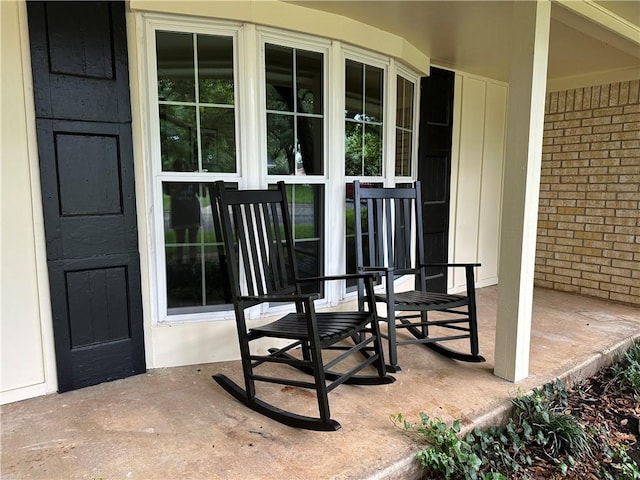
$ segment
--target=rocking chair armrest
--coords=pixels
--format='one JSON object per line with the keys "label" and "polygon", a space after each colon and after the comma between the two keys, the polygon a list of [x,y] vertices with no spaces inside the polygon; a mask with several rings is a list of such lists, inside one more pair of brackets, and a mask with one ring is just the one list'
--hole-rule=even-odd
{"label": "rocking chair armrest", "polygon": [[337,275],[325,276],[311,277],[307,277],[297,280],[300,282],[320,281],[325,280],[331,281],[336,280],[354,279],[363,278],[374,278],[380,275],[371,272],[364,272],[360,273]]}
{"label": "rocking chair armrest", "polygon": [[421,265],[421,266],[428,267],[479,267],[482,265],[479,263],[426,263]]}
{"label": "rocking chair armrest", "polygon": [[373,266],[366,266],[361,269],[365,272],[379,272],[375,275],[378,276],[384,273],[393,272],[394,268],[393,267]]}
{"label": "rocking chair armrest", "polygon": [[310,300],[315,300],[319,297],[317,293],[311,294],[283,295],[265,295],[243,296],[237,297],[242,301],[252,301],[257,303],[270,302],[290,302]]}

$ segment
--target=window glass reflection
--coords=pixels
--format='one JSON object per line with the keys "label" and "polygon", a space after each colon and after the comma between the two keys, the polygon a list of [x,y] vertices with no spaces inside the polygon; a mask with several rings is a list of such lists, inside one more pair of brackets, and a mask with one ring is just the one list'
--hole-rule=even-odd
{"label": "window glass reflection", "polygon": [[202,164],[203,171],[214,172],[221,172],[230,173],[235,171],[236,161],[235,116],[233,109],[208,107],[201,107],[200,112],[201,134]]}
{"label": "window glass reflection", "polygon": [[395,176],[410,176],[412,168],[411,164],[413,132],[413,106],[414,84],[401,76],[397,76],[396,131]]}
{"label": "window glass reflection", "polygon": [[345,176],[377,176],[382,175],[383,129],[384,78],[382,69],[350,60],[346,60],[345,65]]}
{"label": "window glass reflection", "polygon": [[233,41],[232,37],[197,35],[198,53],[198,81],[200,102],[217,104],[234,105],[233,52]]}
{"label": "window glass reflection", "polygon": [[[158,94],[160,130],[160,141],[162,172],[203,172],[232,173],[237,171],[236,156],[233,38],[228,36],[216,36],[157,31],[156,36],[156,47],[158,67]],[[199,67],[194,68],[194,61]],[[199,93],[196,100],[196,89]]]}
{"label": "window glass reflection", "polygon": [[267,98],[266,109],[273,110],[292,112],[294,111],[293,90],[293,49],[285,47],[273,45],[266,45],[265,52],[266,100]]}
{"label": "window glass reflection", "polygon": [[[286,190],[293,230],[293,234],[299,273],[300,278],[320,276],[324,274],[324,225],[325,221],[324,202],[324,185],[287,185]],[[303,291],[324,294],[322,283],[302,283]],[[274,184],[269,188],[277,188]]]}
{"label": "window glass reflection", "polygon": [[[346,265],[345,269],[346,273],[357,273],[356,264],[355,223],[354,187],[353,183],[347,183],[346,188],[345,217],[346,223],[346,239],[345,243],[346,247]],[[351,291],[355,289],[357,285],[357,280],[351,279],[347,281],[347,290]],[[368,242],[365,237],[363,241],[364,258],[368,258],[369,252]],[[361,188],[381,187],[383,184],[375,183],[361,183]],[[367,236],[367,227],[363,222],[362,229],[363,235]],[[363,217],[358,220],[364,222],[366,217]],[[379,283],[379,279],[375,282]]]}
{"label": "window glass reflection", "polygon": [[160,121],[160,139],[162,171],[176,171],[193,172],[198,170],[198,152],[197,143],[196,110],[194,106],[159,105]]}
{"label": "window glass reflection", "polygon": [[300,50],[296,50],[296,86],[299,109],[299,111],[304,113],[323,114],[323,75],[322,54],[317,52],[312,52]]}
{"label": "window glass reflection", "polygon": [[322,175],[324,168],[323,85],[323,54],[268,44],[265,48],[267,130],[267,172],[271,175]]}
{"label": "window glass reflection", "polygon": [[167,305],[170,313],[183,313],[199,311],[203,306],[222,305],[230,303],[227,277],[220,262],[223,255],[223,244],[219,239],[211,206],[211,196],[213,184],[192,182],[163,182],[163,199],[165,254],[167,289]]}
{"label": "window glass reflection", "polygon": [[158,90],[158,99],[166,101],[195,101],[195,73],[193,59],[193,34],[166,32],[156,32],[156,39]]}

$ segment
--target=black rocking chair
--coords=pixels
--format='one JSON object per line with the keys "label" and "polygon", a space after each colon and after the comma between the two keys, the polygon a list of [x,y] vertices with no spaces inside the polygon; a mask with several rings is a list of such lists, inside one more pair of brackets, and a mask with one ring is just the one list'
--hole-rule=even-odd
{"label": "black rocking chair", "polygon": [[[348,276],[298,278],[294,244],[284,182],[279,182],[276,190],[227,190],[222,182],[216,182],[214,188],[218,214],[226,257],[222,262],[228,273],[231,295],[234,305],[245,387],[243,388],[224,375],[218,374],[213,377],[219,385],[243,404],[257,412],[289,426],[313,430],[332,431],[339,429],[341,424],[331,418],[327,393],[342,383],[364,385],[392,383],[395,379],[386,373],[373,291],[372,274],[356,275],[363,283],[364,301],[369,308],[350,312],[315,313],[314,301],[319,295],[303,293],[301,286],[302,281],[321,282],[327,280],[345,280]],[[265,382],[315,390],[318,404],[319,417],[311,417],[285,410],[259,399],[256,394],[256,382]],[[268,324],[248,328],[244,310],[264,303],[295,304],[295,310]],[[265,337],[284,339],[289,343],[282,348],[272,348],[265,354],[254,353],[258,348],[250,348],[251,342]],[[313,377],[308,381],[300,380],[300,374],[283,379],[268,370],[278,370],[273,364],[287,364]],[[369,376],[362,372],[369,365],[372,372]],[[340,372],[333,368],[341,363]]]}
{"label": "black rocking chair", "polygon": [[[475,292],[474,268],[481,265],[477,263],[459,264],[437,263],[426,264],[424,260],[423,232],[420,181],[410,188],[364,188],[355,180],[354,188],[356,247],[356,266],[358,272],[377,271],[384,275],[383,291],[375,293],[376,301],[386,304],[387,316],[378,318],[387,322],[387,335],[389,350],[389,372],[399,372],[397,345],[422,344],[450,358],[471,362],[484,362],[484,358],[479,354]],[[451,294],[428,291],[427,281],[443,274],[427,275],[428,267],[464,267],[466,272],[466,295]],[[394,280],[404,275],[415,275],[415,289],[401,292],[394,290]],[[469,351],[463,351],[446,347],[442,343],[469,338]],[[364,286],[359,280],[358,294],[361,303],[366,299]],[[412,335],[407,339],[399,339],[397,329],[404,329]],[[428,319],[428,312],[443,312],[438,318]]]}

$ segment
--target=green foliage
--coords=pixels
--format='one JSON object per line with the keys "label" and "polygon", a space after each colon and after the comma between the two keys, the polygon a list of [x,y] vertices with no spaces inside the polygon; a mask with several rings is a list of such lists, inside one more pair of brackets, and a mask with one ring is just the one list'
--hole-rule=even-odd
{"label": "green foliage", "polygon": [[447,480],[490,480],[506,479],[534,463],[527,453],[529,445],[538,445],[555,462],[560,473],[567,474],[576,463],[575,459],[591,455],[591,438],[578,420],[567,412],[568,392],[560,380],[546,385],[527,396],[519,396],[512,400],[515,407],[514,414],[504,428],[493,426],[485,430],[476,429],[459,439],[460,423],[456,419],[450,428],[440,419],[431,420],[424,412],[420,414],[421,424],[414,424],[408,421],[400,414],[390,416],[393,422],[430,445],[418,453],[417,457],[429,478],[443,478]]}
{"label": "green foliage", "polygon": [[620,360],[614,364],[611,368],[614,374],[614,379],[617,384],[624,388],[630,388],[635,396],[640,396],[640,342],[633,345],[624,355]]}
{"label": "green foliage", "polygon": [[[521,427],[525,441],[533,441],[545,449],[547,453],[555,459],[561,455],[565,454],[583,458],[592,454],[589,438],[585,429],[576,418],[566,411],[568,403],[568,393],[563,383],[557,380],[555,382],[546,384],[542,390],[534,389],[532,394],[527,396],[519,396],[511,401],[515,407],[516,424]],[[558,459],[558,464],[563,468],[563,463]]]}
{"label": "green foliage", "polygon": [[457,419],[449,428],[445,422],[437,418],[432,420],[425,413],[420,413],[421,424],[417,425],[408,421],[400,414],[390,416],[395,425],[400,425],[406,432],[412,432],[424,441],[428,442],[430,446],[420,451],[416,456],[430,478],[442,478],[446,480],[455,480],[459,479],[472,480],[478,479],[485,480],[506,480],[506,477],[496,472],[491,472],[487,474],[478,474],[482,462],[475,451],[474,445],[463,439],[459,439],[460,423]]}
{"label": "green foliage", "polygon": [[[536,455],[544,456],[553,462],[561,475],[573,478],[572,470],[578,461],[588,457],[599,465],[599,470],[594,472],[602,480],[640,480],[640,467],[627,452],[628,447],[622,444],[609,444],[607,426],[585,427],[572,415],[569,407],[570,393],[561,381],[556,380],[527,395],[520,394],[512,400],[515,411],[504,427],[493,426],[483,430],[476,429],[460,438],[460,422],[456,421],[449,427],[439,419],[431,420],[425,413],[420,414],[421,424],[414,424],[408,421],[400,414],[391,416],[393,422],[428,445],[416,455],[429,479],[466,480],[495,480],[511,478],[528,478],[526,468],[534,464],[528,452],[536,451]],[[640,398],[640,341],[627,351],[609,370],[614,375],[611,383],[626,393],[630,389],[636,398]],[[573,391],[573,395],[581,395],[584,387],[577,385]]]}
{"label": "green foliage", "polygon": [[496,426],[489,427],[487,430],[473,429],[475,430],[465,436],[465,441],[473,445],[476,452],[480,458],[483,466],[483,470],[487,470],[491,472],[515,473],[521,470],[521,466],[527,466],[532,464],[532,460],[524,449],[525,443],[511,418],[504,429]]}
{"label": "green foliage", "polygon": [[347,122],[345,126],[345,174],[358,176],[362,175],[369,176],[376,176],[382,174],[382,138],[379,127],[363,123]]}
{"label": "green foliage", "polygon": [[612,450],[610,449],[608,457],[610,460],[609,469],[602,466],[598,476],[605,480],[640,480],[640,467],[629,457],[626,446],[621,445]]}

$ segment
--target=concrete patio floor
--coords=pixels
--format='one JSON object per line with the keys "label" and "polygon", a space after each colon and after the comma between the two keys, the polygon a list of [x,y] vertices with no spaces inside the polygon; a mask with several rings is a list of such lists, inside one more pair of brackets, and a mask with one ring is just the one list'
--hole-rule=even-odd
{"label": "concrete patio floor", "polygon": [[[54,394],[1,406],[1,479],[12,479],[284,479],[371,479],[420,478],[413,457],[419,446],[390,423],[389,414],[401,413],[410,420],[417,420],[419,412],[448,421],[458,418],[466,429],[500,422],[508,412],[512,396],[560,377],[570,382],[589,376],[640,337],[640,309],[540,288],[535,291],[529,378],[514,385],[493,375],[497,287],[478,289],[481,353],[488,359],[484,364],[466,364],[446,359],[420,346],[401,347],[400,360],[403,370],[392,385],[363,387],[343,385],[330,394],[332,417],[342,424],[342,430],[329,433],[303,431],[286,427],[253,412],[236,402],[210,378],[219,371],[239,381],[241,377],[239,361],[152,370],[146,374],[62,394]],[[308,391],[274,386],[269,392],[293,407],[312,414],[316,399]]]}

